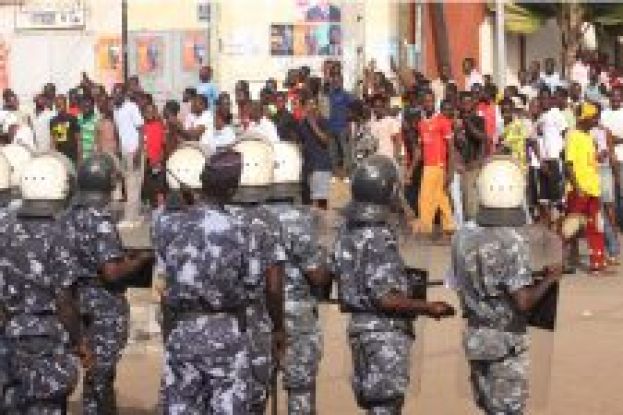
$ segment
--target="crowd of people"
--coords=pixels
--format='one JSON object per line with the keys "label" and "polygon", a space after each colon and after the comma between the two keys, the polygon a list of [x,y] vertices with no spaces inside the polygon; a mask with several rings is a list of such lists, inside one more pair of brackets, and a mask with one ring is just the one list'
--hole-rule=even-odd
{"label": "crowd of people", "polygon": [[[84,75],[79,85],[65,95],[57,93],[54,84],[47,84],[34,99],[34,114],[21,113],[16,93],[5,89],[0,117],[0,131],[5,141],[18,142],[36,151],[58,150],[77,164],[94,152],[108,152],[118,156],[125,170],[125,195],[137,203],[140,197],[154,206],[163,204],[166,190],[163,161],[183,141],[197,141],[214,150],[231,146],[244,134],[256,134],[269,142],[284,141],[301,144],[304,164],[303,201],[326,209],[332,181],[348,179],[354,165],[371,154],[383,154],[395,160],[403,173],[404,207],[414,230],[431,234],[438,224],[447,237],[474,217],[478,209],[475,181],[484,160],[497,154],[511,154],[528,176],[526,214],[531,221],[548,223],[569,240],[568,268],[571,272],[578,262],[576,228],[584,228],[591,249],[591,271],[618,264],[619,248],[617,234],[622,198],[620,165],[623,161],[623,110],[621,106],[621,79],[615,67],[606,63],[608,58],[593,52],[580,52],[566,79],[557,70],[555,60],[535,61],[518,73],[518,84],[497,88],[490,75],[481,75],[471,58],[465,58],[461,82],[452,78],[448,65],[441,65],[439,77],[431,81],[417,71],[401,69],[392,62],[393,76],[388,77],[370,62],[353,92],[345,91],[340,61],[325,60],[317,77],[305,66],[287,72],[281,89],[275,79],[268,79],[257,97],[252,97],[248,81],[237,81],[233,96],[217,87],[210,67],[201,68],[197,85],[184,91],[181,101],[167,100],[160,109],[152,96],[142,90],[138,77],[131,77],[126,84],[115,85],[110,93]],[[590,135],[592,145],[588,145],[583,133]]]}

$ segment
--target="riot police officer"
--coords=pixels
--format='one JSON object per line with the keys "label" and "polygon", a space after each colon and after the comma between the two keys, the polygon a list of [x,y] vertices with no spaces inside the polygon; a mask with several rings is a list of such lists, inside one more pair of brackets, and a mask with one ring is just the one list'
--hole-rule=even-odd
{"label": "riot police officer", "polygon": [[317,226],[319,222],[308,207],[294,204],[300,194],[301,168],[299,151],[294,143],[278,143],[273,146],[275,157],[275,178],[271,194],[271,202],[267,207],[277,219],[280,227],[286,254],[284,286],[285,353],[282,365],[284,386],[288,394],[288,414],[316,414],[316,382],[322,351],[322,336],[318,316],[318,306],[313,287],[323,287],[331,282],[325,268],[326,256],[318,241]]}
{"label": "riot police officer", "polygon": [[526,312],[538,302],[561,275],[562,264],[546,269],[546,276],[541,282],[534,284],[530,267],[529,242],[518,232],[518,228],[525,224],[526,216],[523,207],[526,186],[525,177],[519,165],[509,158],[498,157],[489,161],[483,166],[477,181],[480,204],[476,224],[466,226],[455,235],[452,245],[452,272],[457,283],[459,297],[467,319],[463,342],[471,373],[470,378],[477,404],[486,414],[520,414],[524,412],[528,389],[527,375],[528,357],[528,345]]}
{"label": "riot police officer", "polygon": [[9,346],[10,379],[5,398],[9,413],[30,414],[57,414],[64,413],[68,396],[72,393],[78,378],[78,368],[77,355],[87,357],[86,348],[80,334],[80,318],[75,290],[75,281],[79,274],[79,268],[71,249],[71,239],[58,216],[65,208],[71,189],[71,178],[66,165],[55,154],[46,154],[35,157],[26,164],[21,177],[20,187],[23,203],[17,212],[15,219],[6,224],[0,243],[0,254],[3,260],[1,274],[5,278],[1,304],[8,316],[6,327],[6,336]]}
{"label": "riot police officer", "polygon": [[330,267],[338,279],[340,307],[351,315],[348,330],[354,366],[352,386],[359,406],[370,414],[400,414],[409,380],[409,352],[414,340],[413,318],[420,315],[438,318],[454,315],[453,307],[443,302],[428,302],[410,298],[411,285],[398,249],[397,237],[388,223],[388,215],[392,207],[398,204],[399,179],[397,170],[392,160],[383,156],[372,156],[364,161],[354,172],[351,186],[353,201],[347,211],[344,224],[340,230],[333,249]]}
{"label": "riot police officer", "polygon": [[81,309],[84,327],[83,333],[87,340],[87,344],[94,357],[93,365],[85,372],[83,379],[83,411],[85,415],[113,414],[117,413],[114,387],[116,366],[121,357],[121,353],[127,342],[129,319],[129,306],[126,298],[123,278],[131,275],[145,265],[154,256],[149,254],[140,254],[134,257],[125,256],[109,207],[111,194],[115,187],[118,175],[112,156],[104,153],[98,153],[85,160],[79,167],[77,175],[78,193],[65,219],[74,236],[74,248],[72,253],[78,260],[81,270],[78,281]]}
{"label": "riot police officer", "polygon": [[265,208],[265,203],[269,196],[273,175],[274,153],[271,145],[262,140],[247,136],[234,148],[240,152],[243,164],[239,186],[231,202],[226,209],[245,224],[252,233],[257,244],[248,245],[252,255],[259,255],[261,262],[261,272],[264,277],[259,280],[259,284],[249,291],[251,301],[247,310],[248,331],[251,349],[252,377],[250,387],[251,400],[250,413],[259,415],[265,413],[267,399],[275,364],[273,357],[274,352],[280,354],[283,347],[284,332],[283,323],[283,266],[286,256],[278,219]]}
{"label": "riot police officer", "polygon": [[[257,243],[244,224],[225,209],[239,183],[242,166],[240,154],[230,151],[213,155],[206,164],[206,156],[198,149],[182,148],[188,157],[172,157],[166,165],[169,172],[185,172],[181,178],[185,187],[193,191],[195,204],[172,214],[165,210],[154,219],[152,232],[157,261],[164,267],[166,280],[162,301],[171,314],[171,326],[165,342],[165,360],[162,384],[162,404],[165,414],[196,413],[249,414],[249,386],[250,374],[249,339],[246,332],[245,311],[248,304],[247,286],[255,286],[262,277],[260,259],[251,255],[247,245]],[[173,160],[183,164],[177,167],[171,164]]]}

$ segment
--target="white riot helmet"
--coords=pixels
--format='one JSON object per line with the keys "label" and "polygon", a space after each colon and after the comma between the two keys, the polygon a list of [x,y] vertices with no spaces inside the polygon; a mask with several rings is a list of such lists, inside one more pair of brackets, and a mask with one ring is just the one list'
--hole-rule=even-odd
{"label": "white riot helmet", "polygon": [[301,177],[303,166],[303,159],[301,156],[301,150],[297,144],[284,142],[273,143],[275,162],[275,168],[273,174],[273,179],[272,200],[279,200],[284,199],[293,200],[299,200],[301,196]]}
{"label": "white riot helmet", "polygon": [[167,183],[170,189],[177,190],[183,187],[199,191],[202,187],[201,174],[204,168],[209,155],[207,148],[197,143],[185,143],[176,149],[167,160],[166,165],[167,172],[166,177]]}
{"label": "white riot helmet", "polygon": [[249,203],[262,202],[269,198],[270,186],[272,185],[274,172],[274,151],[272,145],[264,141],[247,138],[235,145],[234,150],[242,154],[242,172],[240,182],[240,186],[237,193],[234,197],[234,201],[242,203]]}
{"label": "white riot helmet", "polygon": [[27,216],[54,215],[64,208],[71,195],[73,184],[71,165],[60,154],[46,153],[34,157],[24,165],[20,182],[20,189],[23,202],[21,213]]}
{"label": "white riot helmet", "polygon": [[4,206],[8,204],[10,200],[11,196],[11,181],[10,183],[12,169],[7,159],[4,155],[0,154],[0,205]]}
{"label": "white riot helmet", "polygon": [[523,208],[525,199],[526,187],[526,181],[525,176],[517,162],[509,157],[496,156],[487,161],[482,168],[478,177],[477,184],[480,206],[477,221],[480,225],[491,226],[521,226],[526,224],[526,214]]}
{"label": "white riot helmet", "polygon": [[23,166],[32,159],[33,155],[30,149],[20,144],[15,143],[11,143],[0,148],[0,151],[6,159],[11,167],[10,186],[17,189],[20,185]]}

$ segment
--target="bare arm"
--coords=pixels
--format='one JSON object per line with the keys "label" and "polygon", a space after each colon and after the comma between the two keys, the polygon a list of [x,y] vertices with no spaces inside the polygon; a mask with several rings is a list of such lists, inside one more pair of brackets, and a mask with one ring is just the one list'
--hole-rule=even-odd
{"label": "bare arm", "polygon": [[134,257],[126,257],[117,261],[110,261],[104,264],[100,274],[104,281],[110,283],[118,282],[118,280],[125,278],[136,272],[150,261],[153,260],[153,254],[150,252],[142,252]]}
{"label": "bare arm", "polygon": [[419,315],[423,315],[435,318],[449,317],[455,314],[454,308],[449,304],[442,302],[430,302],[408,298],[405,294],[394,292],[388,294],[381,298],[377,305],[381,311],[391,314],[395,314],[401,316],[407,316],[411,317]]}
{"label": "bare arm", "polygon": [[562,274],[562,267],[558,266],[547,269],[545,278],[543,279],[537,284],[535,286],[525,287],[511,294],[519,310],[523,312],[528,312],[539,302],[548,291],[559,279]]}

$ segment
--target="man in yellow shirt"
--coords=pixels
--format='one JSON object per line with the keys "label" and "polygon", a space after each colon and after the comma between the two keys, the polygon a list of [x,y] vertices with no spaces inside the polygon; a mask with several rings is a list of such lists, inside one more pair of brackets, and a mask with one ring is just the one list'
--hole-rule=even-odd
{"label": "man in yellow shirt", "polygon": [[568,171],[568,177],[572,188],[567,197],[567,211],[568,215],[567,222],[563,226],[563,235],[570,243],[573,239],[577,229],[569,225],[571,221],[580,218],[586,223],[586,237],[589,248],[591,272],[596,273],[605,269],[605,241],[603,231],[603,222],[601,210],[600,197],[601,192],[596,149],[594,141],[590,134],[591,128],[596,125],[598,112],[595,105],[588,103],[581,105],[576,129],[569,132],[565,152],[565,159]]}

